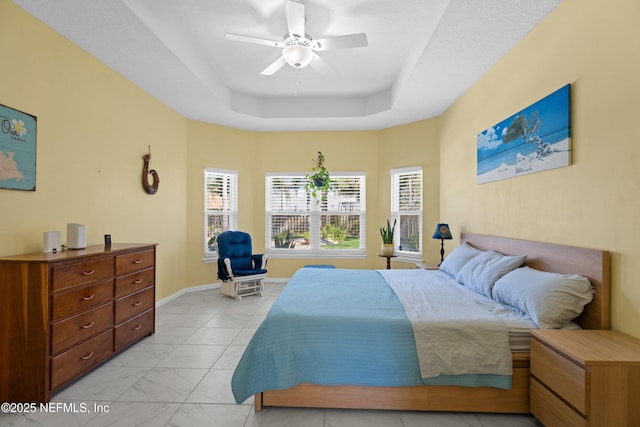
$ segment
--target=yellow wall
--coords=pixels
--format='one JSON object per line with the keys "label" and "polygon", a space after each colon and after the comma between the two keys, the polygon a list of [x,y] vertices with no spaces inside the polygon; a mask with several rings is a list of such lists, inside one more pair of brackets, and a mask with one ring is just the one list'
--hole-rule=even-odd
{"label": "yellow wall", "polygon": [[[255,152],[255,134],[222,126],[193,121],[188,121],[188,134],[187,203],[185,207],[187,211],[187,266],[188,276],[184,286],[193,286],[213,283],[217,281],[217,265],[213,263],[204,263],[204,170],[208,167],[237,170],[239,191],[242,196],[238,202],[239,216],[238,220],[240,228],[251,233],[257,246],[261,236],[255,234],[253,225],[254,197],[248,197],[255,192],[252,173],[258,156]],[[257,205],[264,212],[263,205]]]}
{"label": "yellow wall", "polygon": [[[382,131],[379,160],[380,170],[378,189],[379,196],[377,210],[385,213],[376,224],[381,223],[385,220],[389,212],[391,191],[389,170],[411,166],[421,166],[423,170],[423,258],[425,263],[438,264],[440,260],[440,241],[432,239],[436,224],[440,222],[447,222],[448,218],[440,217],[440,208],[439,197],[440,187],[439,142],[439,119],[430,119],[391,128]],[[378,250],[379,242],[379,234],[376,227],[375,249]],[[445,249],[448,253],[454,246],[445,241]],[[404,267],[414,267],[408,265]]]}
{"label": "yellow wall", "polygon": [[[380,131],[334,132],[285,132],[257,133],[186,120],[10,2],[1,2],[0,7],[0,48],[12,60],[0,69],[0,79],[8,84],[0,85],[0,102],[38,117],[37,192],[0,190],[0,256],[41,251],[43,231],[60,230],[64,242],[67,222],[79,222],[87,226],[89,244],[101,244],[104,234],[111,233],[115,242],[158,242],[158,298],[164,298],[186,287],[213,283],[216,279],[216,265],[203,262],[203,169],[207,167],[239,170],[239,227],[253,234],[255,248],[264,248],[264,178],[266,172],[309,171],[317,150],[323,150],[330,171],[365,172],[367,177],[367,258],[363,260],[321,260],[339,267],[360,268],[381,268],[385,262],[377,256],[380,248],[379,227],[390,214],[389,168],[423,165],[425,173],[425,234],[429,234],[438,217],[438,158],[437,119]],[[140,182],[142,158],[149,144],[152,151],[151,167],[159,172],[161,181],[158,193],[152,197],[143,192]],[[319,260],[272,258],[269,263],[270,278],[287,278],[300,266]],[[435,249],[435,242],[429,238],[425,243],[425,250]],[[424,259],[433,262],[437,260],[436,249]],[[411,267],[411,264],[395,263],[397,267]]]}
{"label": "yellow wall", "polygon": [[[0,50],[4,56],[0,72],[0,103],[38,116],[37,192],[0,190],[0,255],[39,251],[42,247],[42,231],[65,230],[68,222],[86,223],[89,243],[101,243],[104,233],[111,233],[115,241],[158,242],[158,298],[166,297],[185,287],[213,283],[216,267],[202,262],[202,169],[207,166],[240,171],[240,227],[252,232],[258,248],[264,245],[264,172],[307,171],[317,150],[323,150],[330,171],[364,171],[367,175],[367,260],[327,260],[341,267],[380,268],[378,227],[389,215],[389,169],[422,164],[425,172],[425,262],[437,262],[439,244],[430,237],[435,222],[448,221],[456,235],[463,230],[606,249],[612,251],[612,328],[640,337],[640,287],[635,283],[640,274],[639,219],[640,215],[637,128],[640,99],[640,29],[635,21],[640,14],[640,4],[635,0],[614,0],[603,7],[597,0],[566,0],[440,118],[383,130],[364,132],[254,133],[186,120],[11,3],[0,1]],[[567,83],[572,83],[572,166],[485,185],[476,185],[476,134]],[[143,193],[140,183],[142,160],[149,144],[152,149],[152,167],[161,174],[160,190],[154,197]],[[296,268],[312,261],[273,259],[269,263],[270,277],[289,277]],[[446,243],[449,252],[455,241]]]}
{"label": "yellow wall", "polygon": [[[605,4],[596,0],[565,0],[535,29],[441,117],[441,216],[448,219],[455,232],[468,231],[604,249],[612,251],[612,289],[611,310],[612,328],[640,337],[640,233],[640,146],[638,142],[638,118],[640,114],[640,27],[637,23],[640,13],[640,3],[636,0],[614,0]],[[572,83],[572,166],[483,185],[476,184],[476,135],[480,132],[568,83]]]}
{"label": "yellow wall", "polygon": [[[266,172],[308,172],[314,165],[313,160],[321,150],[325,157],[325,165],[330,172],[365,172],[367,179],[367,206],[370,206],[370,201],[378,199],[376,189],[378,173],[377,159],[379,134],[375,132],[274,132],[259,134],[260,154],[253,177],[256,187],[264,188],[264,177]],[[323,260],[295,259],[277,259],[273,258],[269,260],[269,276],[274,277],[290,277],[296,269],[306,264],[321,263],[333,264],[338,267],[351,268],[370,268],[378,259],[374,260],[374,248],[367,244],[367,260]],[[264,247],[264,189],[261,194],[256,194],[256,208],[261,208],[262,212],[257,209],[254,219],[257,232],[260,236],[261,247]],[[368,225],[366,238],[368,242],[375,238],[372,227]],[[377,224],[377,211],[372,213],[371,224]]]}
{"label": "yellow wall", "polygon": [[[163,298],[183,288],[185,283],[186,215],[186,120],[10,2],[3,0],[0,4],[0,51],[3,57],[0,72],[0,103],[37,116],[37,179],[35,192],[0,189],[0,256],[42,251],[43,231],[59,230],[64,243],[66,236],[66,224],[72,222],[87,225],[87,244],[102,244],[104,234],[111,233],[114,242],[158,242],[157,297]],[[151,167],[159,172],[161,182],[158,193],[152,197],[145,193],[141,186],[142,158],[150,144],[152,152]]]}
{"label": "yellow wall", "polygon": [[[192,286],[215,282],[217,265],[203,262],[203,171],[205,167],[239,170],[239,228],[251,234],[256,252],[265,246],[264,199],[265,173],[270,172],[309,172],[317,151],[322,151],[326,158],[325,164],[330,172],[366,172],[367,210],[366,259],[354,260],[327,259],[323,260],[270,258],[268,262],[269,278],[288,278],[301,266],[314,263],[329,263],[341,268],[383,268],[385,261],[378,258],[381,243],[378,228],[390,214],[389,169],[410,166],[424,166],[426,189],[425,228],[428,234],[438,217],[438,159],[437,120],[428,120],[403,127],[393,128],[382,131],[326,132],[280,132],[260,133],[241,131],[193,121],[189,121],[188,214],[188,283]],[[430,260],[436,262],[437,248]],[[411,265],[396,262],[398,267]],[[429,241],[429,248],[436,243]]]}

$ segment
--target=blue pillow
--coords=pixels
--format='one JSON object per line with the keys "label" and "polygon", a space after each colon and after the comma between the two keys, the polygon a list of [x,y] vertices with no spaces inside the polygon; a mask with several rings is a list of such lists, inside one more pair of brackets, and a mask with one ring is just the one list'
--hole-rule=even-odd
{"label": "blue pillow", "polygon": [[469,260],[484,252],[473,247],[466,242],[464,242],[455,249],[444,259],[439,268],[442,271],[448,274],[455,279],[459,271]]}
{"label": "blue pillow", "polygon": [[497,280],[509,272],[523,265],[527,256],[506,256],[494,251],[487,251],[473,258],[462,267],[456,277],[457,281],[476,292],[492,298],[492,289]]}
{"label": "blue pillow", "polygon": [[541,329],[562,328],[583,312],[584,306],[593,299],[593,291],[589,280],[583,276],[572,274],[562,274],[540,271],[527,267],[523,267],[507,274],[496,282],[493,289],[493,299],[514,307],[527,314]]}

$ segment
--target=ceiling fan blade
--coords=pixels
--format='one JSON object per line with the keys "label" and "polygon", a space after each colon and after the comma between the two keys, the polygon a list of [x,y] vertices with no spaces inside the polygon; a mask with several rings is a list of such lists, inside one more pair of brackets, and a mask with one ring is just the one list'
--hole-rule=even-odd
{"label": "ceiling fan blade", "polygon": [[309,65],[313,68],[324,74],[335,75],[339,74],[337,70],[318,55],[314,53],[314,57]]}
{"label": "ceiling fan blade", "polygon": [[265,39],[254,37],[236,34],[230,33],[226,33],[225,38],[229,40],[258,44],[275,47],[285,47],[283,42]]}
{"label": "ceiling fan blade", "polygon": [[320,51],[337,49],[348,48],[366,47],[368,44],[366,34],[362,33],[345,35],[312,40],[311,46],[313,50]]}
{"label": "ceiling fan blade", "polygon": [[300,37],[305,37],[305,8],[303,4],[292,0],[285,0],[285,11],[287,20],[289,35],[293,37],[294,35]]}
{"label": "ceiling fan blade", "polygon": [[280,55],[280,57],[266,68],[259,74],[264,75],[272,75],[285,65],[286,65],[286,61],[284,57]]}

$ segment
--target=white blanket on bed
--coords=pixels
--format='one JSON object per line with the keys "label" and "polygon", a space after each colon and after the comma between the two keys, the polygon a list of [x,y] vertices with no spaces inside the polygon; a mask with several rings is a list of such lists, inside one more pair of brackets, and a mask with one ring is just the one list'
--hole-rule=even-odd
{"label": "white blanket on bed", "polygon": [[441,375],[484,374],[512,375],[512,357],[509,343],[508,326],[493,312],[493,301],[465,288],[442,272],[418,269],[416,270],[379,270],[402,304],[413,328],[422,378],[429,378]]}

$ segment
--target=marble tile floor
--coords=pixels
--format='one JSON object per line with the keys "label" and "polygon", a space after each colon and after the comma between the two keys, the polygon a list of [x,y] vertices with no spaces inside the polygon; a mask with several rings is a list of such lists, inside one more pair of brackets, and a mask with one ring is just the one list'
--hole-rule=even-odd
{"label": "marble tile floor", "polygon": [[259,413],[253,412],[253,398],[239,405],[234,402],[230,388],[230,382],[233,370],[246,345],[284,285],[276,283],[266,283],[264,297],[250,296],[237,301],[224,296],[216,289],[185,294],[159,307],[156,316],[156,332],[54,395],[48,413],[41,411],[16,414],[0,414],[0,426],[38,426],[55,427],[92,426],[144,426],[153,427],[192,426],[327,427],[422,427],[426,426],[449,427],[491,426],[506,427],[532,427],[541,425],[530,415],[476,414],[428,412],[268,408]]}

